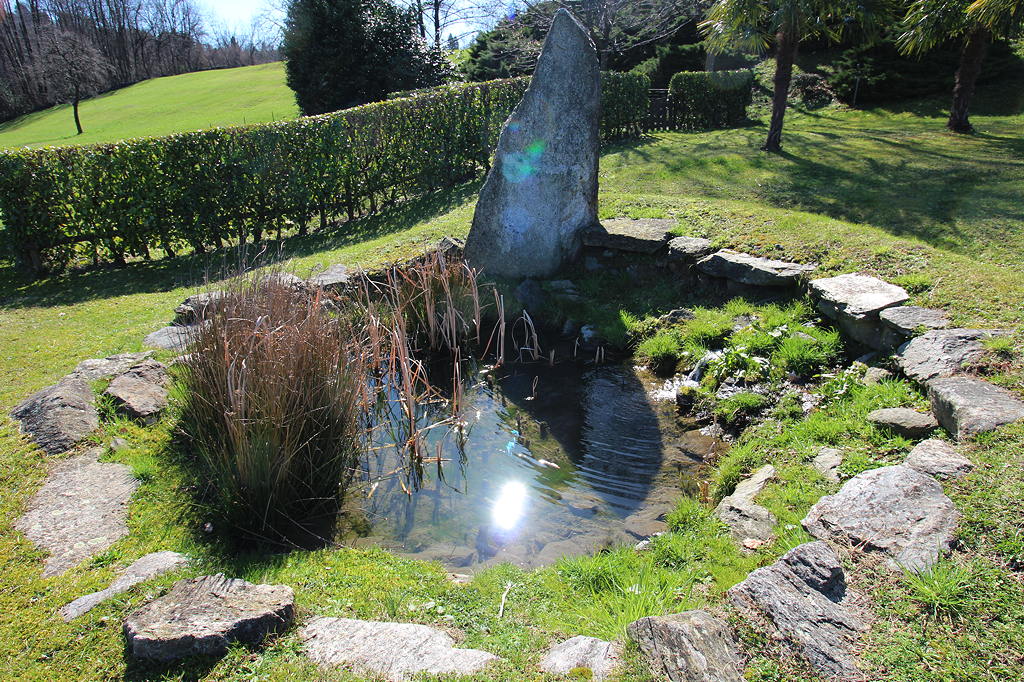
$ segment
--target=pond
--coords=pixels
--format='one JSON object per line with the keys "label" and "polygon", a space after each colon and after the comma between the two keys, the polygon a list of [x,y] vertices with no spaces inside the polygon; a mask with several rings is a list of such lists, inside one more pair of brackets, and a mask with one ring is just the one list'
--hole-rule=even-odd
{"label": "pond", "polygon": [[510,365],[497,369],[486,368],[467,382],[460,413],[466,425],[462,439],[440,428],[427,432],[427,450],[432,456],[440,452],[442,464],[427,464],[420,487],[416,491],[392,474],[401,463],[394,449],[381,448],[369,463],[358,491],[370,531],[357,545],[376,544],[417,559],[438,560],[452,570],[465,572],[506,561],[528,568],[555,563],[560,557],[590,553],[610,545],[637,541],[665,528],[663,519],[683,492],[695,493],[701,461],[724,445],[680,418],[668,391],[658,396],[663,381],[629,363],[587,367],[568,362],[551,367],[544,363]]}

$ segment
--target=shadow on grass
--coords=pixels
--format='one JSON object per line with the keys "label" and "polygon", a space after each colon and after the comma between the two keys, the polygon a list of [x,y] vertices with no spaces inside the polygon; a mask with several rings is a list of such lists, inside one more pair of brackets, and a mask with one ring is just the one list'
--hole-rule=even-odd
{"label": "shadow on grass", "polygon": [[266,239],[261,244],[223,250],[207,254],[191,254],[151,261],[133,262],[123,268],[104,267],[80,270],[32,282],[25,281],[8,262],[0,268],[0,308],[16,309],[20,308],[62,306],[126,295],[161,292],[184,287],[199,287],[207,282],[222,279],[225,274],[238,272],[243,266],[258,267],[350,246],[407,230],[424,221],[439,217],[471,200],[479,189],[480,181],[473,181],[449,190],[439,191],[386,209],[380,213],[314,232],[306,236],[285,237],[280,240]]}

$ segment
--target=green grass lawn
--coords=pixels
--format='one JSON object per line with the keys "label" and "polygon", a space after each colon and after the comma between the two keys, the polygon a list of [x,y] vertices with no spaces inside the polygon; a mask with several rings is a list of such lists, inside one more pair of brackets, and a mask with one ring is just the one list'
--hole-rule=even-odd
{"label": "green grass lawn", "polygon": [[295,118],[299,113],[292,91],[286,86],[283,62],[255,66],[199,72],[148,80],[83,101],[79,110],[85,133],[77,136],[70,105],[61,105],[0,124],[0,148],[29,147],[110,142],[133,137],[158,136],[193,130]]}
{"label": "green grass lawn", "polygon": [[[384,552],[338,549],[273,556],[230,556],[200,537],[201,515],[181,489],[186,478],[171,449],[173,416],[149,430],[120,421],[106,425],[105,437],[120,433],[132,447],[106,457],[131,465],[143,483],[130,511],[131,536],[60,578],[41,579],[40,553],[11,527],[46,473],[47,458],[23,439],[5,413],[22,398],[66,374],[81,359],[140,349],[142,336],[170,320],[172,307],[219,269],[219,259],[184,258],[66,275],[34,283],[19,281],[8,267],[0,272],[0,510],[0,680],[102,679],[227,680],[357,679],[344,674],[316,673],[302,658],[293,632],[258,653],[236,648],[225,659],[164,668],[142,666],[125,657],[120,621],[130,611],[183,575],[221,571],[252,580],[285,582],[296,588],[301,619],[311,613],[375,619],[388,618],[454,627],[464,635],[464,645],[485,648],[507,659],[495,672],[477,679],[541,679],[535,664],[550,641],[574,634],[614,635],[627,619],[650,613],[719,604],[722,592],[754,566],[769,562],[803,536],[792,532],[750,557],[722,542],[704,504],[682,503],[674,532],[656,557],[620,551],[531,573],[504,566],[485,572],[466,588],[450,585],[440,567],[396,558]],[[757,151],[764,125],[698,134],[666,133],[609,148],[602,159],[601,214],[676,218],[680,233],[707,235],[722,246],[820,264],[820,273],[866,271],[909,286],[914,303],[942,307],[960,324],[1019,328],[1024,314],[1024,109],[1019,90],[1005,85],[981,91],[972,138],[946,133],[939,99],[897,109],[805,112],[788,118],[784,154],[772,157]],[[922,584],[861,569],[852,573],[852,585],[873,600],[875,618],[864,655],[872,680],[1021,679],[1024,675],[1020,528],[1024,527],[1024,428],[1012,427],[967,446],[976,473],[946,488],[965,515],[958,551]],[[916,390],[901,382],[887,389],[859,390],[807,421],[792,415],[780,417],[781,429],[754,429],[711,477],[717,483],[771,460],[781,473],[762,498],[783,523],[794,523],[830,484],[811,474],[802,457],[819,444],[837,442],[857,453],[851,465],[859,470],[899,459],[902,445],[881,437],[861,420],[874,406],[920,403]],[[472,183],[357,223],[288,240],[281,249],[299,275],[335,262],[369,265],[402,258],[445,234],[465,235],[479,183]],[[72,598],[107,585],[116,568],[158,549],[177,549],[199,559],[187,572],[147,583],[65,625],[55,611]],[[763,633],[749,631],[743,637],[753,655],[747,676],[761,682],[814,679],[795,663],[779,660]],[[1019,330],[1012,358],[994,370],[993,380],[1024,393]],[[650,680],[632,653],[623,680]],[[612,587],[628,576],[644,586],[637,594]],[[503,618],[497,618],[501,595],[512,584]],[[619,317],[614,295],[609,296],[610,320]]]}

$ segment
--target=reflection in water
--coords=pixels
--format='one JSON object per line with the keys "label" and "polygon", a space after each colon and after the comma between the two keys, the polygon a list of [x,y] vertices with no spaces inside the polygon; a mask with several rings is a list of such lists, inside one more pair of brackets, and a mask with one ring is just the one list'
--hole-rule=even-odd
{"label": "reflection in water", "polygon": [[[382,448],[367,470],[364,510],[373,530],[365,542],[383,544],[399,552],[461,568],[507,561],[527,567],[552,563],[563,555],[590,552],[610,543],[633,542],[665,527],[659,518],[672,507],[688,477],[692,477],[700,460],[720,444],[679,423],[672,402],[657,402],[649,396],[661,383],[629,366],[616,365],[584,370],[570,364],[551,368],[539,365],[505,367],[496,374],[479,374],[464,391],[461,416],[466,420],[465,432],[456,439],[443,428],[426,431],[426,452],[440,454],[440,463],[426,465],[421,486],[409,495],[401,478],[390,474],[401,466],[394,449]],[[441,411],[424,408],[424,422],[438,419]]]}

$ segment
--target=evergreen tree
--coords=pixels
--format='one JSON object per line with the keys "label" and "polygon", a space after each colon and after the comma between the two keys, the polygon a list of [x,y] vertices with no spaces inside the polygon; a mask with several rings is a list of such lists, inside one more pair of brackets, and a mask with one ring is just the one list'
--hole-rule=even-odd
{"label": "evergreen tree", "polygon": [[440,50],[429,48],[420,36],[416,17],[409,11],[398,7],[389,0],[292,0],[288,7],[283,47],[288,85],[295,93],[298,106],[307,115],[329,112],[383,99],[391,92],[414,89],[442,84],[451,76],[452,67]]}

